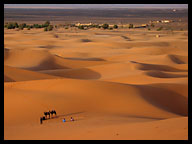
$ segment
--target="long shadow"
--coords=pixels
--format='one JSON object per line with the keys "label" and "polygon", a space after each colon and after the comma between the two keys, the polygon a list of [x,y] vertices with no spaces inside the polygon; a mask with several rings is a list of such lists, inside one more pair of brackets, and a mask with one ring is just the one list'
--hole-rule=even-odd
{"label": "long shadow", "polygon": [[46,119],[47,120],[56,119],[61,117],[75,115],[80,114],[86,112],[84,111],[82,112],[78,112],[65,114],[59,115],[54,116]]}
{"label": "long shadow", "polygon": [[39,48],[43,48],[50,49],[58,47],[59,46],[51,45],[41,45],[43,46],[39,46]]}
{"label": "long shadow", "polygon": [[5,75],[4,76],[4,82],[16,82],[16,81]]}
{"label": "long shadow", "polygon": [[7,48],[4,48],[4,51],[8,51],[7,52],[11,50]]}
{"label": "long shadow", "polygon": [[141,94],[141,95],[146,101],[155,106],[166,111],[177,114],[178,115],[184,116],[188,116],[188,99],[185,97],[173,91],[165,89],[166,88],[161,88],[157,86],[151,85],[138,85],[136,86]]}
{"label": "long shadow", "polygon": [[81,42],[92,42],[92,40],[86,39],[81,39]]}
{"label": "long shadow", "polygon": [[185,64],[187,63],[181,60],[175,56],[173,55],[169,55],[169,58],[174,62],[178,64]]}
{"label": "long shadow", "polygon": [[69,67],[63,66],[56,63],[55,62],[54,58],[50,57],[50,58],[45,60],[38,65],[33,67],[25,68],[23,68],[23,69],[35,71],[46,70],[61,69],[71,69]]}
{"label": "long shadow", "polygon": [[165,65],[150,64],[142,63],[134,61],[129,61],[132,63],[138,64],[139,65],[139,69],[144,71],[151,70],[153,70],[166,71],[171,72],[188,72],[188,70],[184,70],[178,69]]}
{"label": "long shadow", "polygon": [[101,74],[90,69],[86,68],[80,68],[76,69],[62,69],[57,72],[52,73],[51,75],[57,76],[65,78],[78,79],[88,80],[92,79],[90,80],[95,80],[101,78]]}
{"label": "long shadow", "polygon": [[159,71],[149,71],[145,73],[147,74],[146,75],[153,77],[162,78],[177,78],[188,77],[188,75],[178,74],[172,74],[166,73]]}
{"label": "long shadow", "polygon": [[167,42],[155,42],[152,44],[156,46],[165,47],[169,46],[171,45]]}
{"label": "long shadow", "polygon": [[80,79],[85,79],[83,80],[92,79],[97,79],[101,78],[101,74],[90,69],[86,68],[79,68],[81,69],[76,69],[67,71],[60,75],[55,75],[58,76],[65,77],[65,78]]}
{"label": "long shadow", "polygon": [[86,112],[84,111],[80,112],[70,113],[67,114],[59,115],[57,116],[60,117],[67,116],[80,114]]}
{"label": "long shadow", "polygon": [[129,37],[125,36],[120,36],[123,38],[128,41],[132,41]]}
{"label": "long shadow", "polygon": [[158,118],[146,116],[132,115],[128,114],[130,115],[117,114],[117,116],[119,116],[129,118],[141,118],[145,119],[158,120],[163,120],[167,118]]}
{"label": "long shadow", "polygon": [[75,60],[88,61],[107,61],[105,59],[99,58],[66,58],[64,59]]}

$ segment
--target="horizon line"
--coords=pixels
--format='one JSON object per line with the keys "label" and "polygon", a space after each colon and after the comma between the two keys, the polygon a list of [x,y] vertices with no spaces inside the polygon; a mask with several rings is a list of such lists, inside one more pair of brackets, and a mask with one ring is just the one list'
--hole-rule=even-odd
{"label": "horizon line", "polygon": [[133,8],[138,9],[136,8],[145,9],[188,9],[188,7],[173,7],[175,8],[169,7],[108,7],[94,8],[90,8],[86,7],[88,8],[84,7],[86,8],[78,7],[79,8],[75,7],[4,7],[4,9],[135,9]]}

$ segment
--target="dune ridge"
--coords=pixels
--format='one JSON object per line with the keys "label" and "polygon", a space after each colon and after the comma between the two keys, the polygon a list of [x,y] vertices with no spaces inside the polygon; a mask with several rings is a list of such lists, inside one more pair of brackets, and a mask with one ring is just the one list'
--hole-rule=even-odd
{"label": "dune ridge", "polygon": [[[44,32],[40,29],[34,29],[29,31],[24,29],[23,31],[5,30],[4,67],[4,108],[5,112],[4,121],[4,127],[5,139],[109,139],[188,139],[188,50],[188,35],[184,35],[185,31],[180,31],[170,34],[163,31],[161,33],[156,31],[122,29],[99,31],[96,29],[87,30],[57,29],[58,31]],[[43,112],[54,109],[58,112],[57,117],[45,121],[40,126],[39,119],[43,114]],[[76,119],[73,123],[69,121],[72,115]],[[62,124],[62,118],[66,118],[67,122]],[[156,34],[160,34],[160,38],[155,38]]]}
{"label": "dune ridge", "polygon": [[36,72],[25,70],[4,65],[4,82],[9,82],[24,81],[34,80],[45,79],[55,79],[60,77],[58,77],[49,75]]}

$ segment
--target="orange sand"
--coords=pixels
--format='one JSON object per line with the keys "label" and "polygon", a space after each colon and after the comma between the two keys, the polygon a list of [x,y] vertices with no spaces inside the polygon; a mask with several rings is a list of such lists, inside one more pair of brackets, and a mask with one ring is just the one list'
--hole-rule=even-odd
{"label": "orange sand", "polygon": [[[60,29],[49,32],[45,32],[41,29],[26,30],[20,31],[6,29],[4,36],[5,40],[4,57],[4,137],[6,140],[19,139],[25,140],[26,139],[127,139],[132,140],[151,139],[177,139],[184,140],[188,139],[188,36],[184,34],[186,31],[170,33],[162,32],[142,30],[131,30],[123,29],[108,31],[110,30],[66,30]],[[46,120],[40,126],[40,118],[44,112],[55,108],[58,114],[54,119]],[[75,118],[74,122],[69,122],[71,115]],[[62,118],[66,118],[67,122],[62,122]],[[154,37],[157,34],[161,34],[159,38]]]}

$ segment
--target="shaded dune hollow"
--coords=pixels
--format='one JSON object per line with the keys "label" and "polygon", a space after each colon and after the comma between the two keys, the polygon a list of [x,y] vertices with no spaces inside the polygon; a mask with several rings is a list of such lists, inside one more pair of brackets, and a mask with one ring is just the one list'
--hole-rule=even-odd
{"label": "shaded dune hollow", "polygon": [[131,61],[129,62],[134,63],[136,68],[140,70],[146,71],[151,70],[161,71],[172,72],[188,72],[188,70],[184,70],[175,68],[167,65],[161,65],[151,64],[141,63],[133,61]]}
{"label": "shaded dune hollow", "polygon": [[9,77],[5,75],[4,76],[4,82],[15,82],[15,80],[14,80]]}
{"label": "shaded dune hollow", "polygon": [[152,77],[161,78],[177,78],[188,77],[188,75],[184,74],[178,74],[168,73],[160,71],[154,71],[156,70],[152,71],[145,72],[145,74]]}
{"label": "shaded dune hollow", "polygon": [[[184,34],[186,29],[170,32],[164,29],[158,32],[156,27],[150,30],[137,28],[131,29],[120,27],[116,29],[107,30],[94,28],[83,30],[69,26],[57,26],[53,31],[45,32],[43,28],[26,30],[5,29],[4,37],[5,41],[4,50],[4,139],[8,140],[23,139],[49,139],[53,140],[76,139],[128,139],[132,140],[155,139],[159,140],[163,139],[188,139],[188,36]],[[41,122],[41,117],[45,116],[43,112],[47,112],[55,109],[58,114]],[[55,25],[59,25],[59,21],[55,22],[50,22]],[[166,25],[178,25],[174,22]],[[75,121],[70,121],[72,116]],[[67,120],[63,124],[63,118]]]}
{"label": "shaded dune hollow", "polygon": [[101,74],[90,69],[86,68],[81,68],[77,69],[69,69],[65,70],[67,69],[51,70],[39,71],[39,72],[51,75],[58,76],[66,78],[81,79],[99,79],[101,76]]}
{"label": "shaded dune hollow", "polygon": [[38,65],[33,67],[27,68],[24,69],[36,71],[43,70],[58,69],[68,69],[70,68],[63,65],[59,65],[61,64],[57,63],[53,57],[49,57],[51,58],[46,59],[43,61]]}
{"label": "shaded dune hollow", "polygon": [[[21,99],[23,94],[24,98],[30,91],[34,91],[35,93],[31,93],[30,99],[33,99],[35,102],[37,98],[42,100],[46,97],[47,104],[51,105],[59,110],[61,112],[66,110],[64,109],[69,109],[77,99],[78,101],[75,108],[79,110],[83,106],[89,112],[93,111],[104,112],[114,114],[118,114],[124,116],[141,117],[162,119],[181,116],[188,116],[188,100],[184,93],[175,92],[170,88],[176,85],[169,85],[170,89],[166,89],[166,84],[146,85],[134,85],[115,83],[111,82],[97,81],[92,81],[72,79],[60,79],[54,80],[39,80],[37,86],[36,81],[21,82],[16,85],[10,85],[15,89],[11,89],[9,83],[6,84],[5,87],[10,89],[10,91],[7,91],[7,95],[11,94],[16,92]],[[65,108],[61,107],[61,106],[57,104],[65,103]],[[25,106],[31,101],[27,101],[26,105],[20,106],[17,109],[21,106],[25,110]],[[46,94],[41,92],[42,88],[46,90]],[[35,106],[39,107],[43,101],[39,101],[38,105]],[[165,89],[161,86],[165,86]],[[72,102],[68,104],[67,102]],[[54,98],[51,96],[54,95]]]}
{"label": "shaded dune hollow", "polygon": [[110,63],[102,59],[97,58],[89,59],[69,59],[54,55],[45,50],[32,50],[28,49],[30,50],[14,50],[4,51],[4,64],[8,66],[25,69],[27,70],[38,71],[47,70],[66,69],[82,68],[84,67],[91,66],[108,63]]}
{"label": "shaded dune hollow", "polygon": [[4,82],[9,82],[24,81],[34,80],[49,79],[56,79],[59,77],[48,75],[49,74],[44,74],[37,72],[26,70],[18,68],[11,67],[7,66],[4,66]]}
{"label": "shaded dune hollow", "polygon": [[177,64],[187,64],[188,62],[188,57],[187,56],[173,55],[168,55],[168,56],[171,60]]}
{"label": "shaded dune hollow", "polygon": [[49,53],[50,52],[38,50],[10,50],[4,52],[4,64],[8,66],[20,68],[28,70],[38,71],[39,70],[56,69],[66,69],[69,67],[66,67],[63,63],[58,60],[60,58],[57,58]]}
{"label": "shaded dune hollow", "polygon": [[[156,106],[171,112],[173,112],[179,115],[184,116],[188,116],[188,99],[184,96],[180,94],[170,90],[164,89],[166,88],[158,87],[158,84],[154,84],[156,85],[141,85],[137,86],[143,98],[145,99],[152,104]],[[171,86],[174,87],[174,86],[175,85]],[[162,85],[161,83],[160,85]]]}
{"label": "shaded dune hollow", "polygon": [[82,39],[79,41],[84,42],[86,43],[87,42],[92,42],[92,40],[88,39]]}
{"label": "shaded dune hollow", "polygon": [[72,60],[76,60],[89,61],[107,61],[105,59],[99,58],[82,58],[74,57],[70,57],[68,58],[64,58],[67,59]]}

